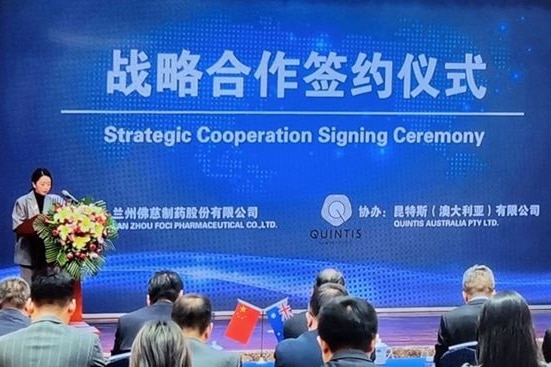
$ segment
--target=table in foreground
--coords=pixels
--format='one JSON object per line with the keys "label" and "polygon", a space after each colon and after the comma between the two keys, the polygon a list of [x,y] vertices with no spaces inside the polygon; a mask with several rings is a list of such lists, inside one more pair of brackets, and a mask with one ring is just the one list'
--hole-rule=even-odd
{"label": "table in foreground", "polygon": [[[426,358],[391,358],[383,365],[377,365],[375,366],[388,367],[425,367],[427,363]],[[243,362],[243,367],[274,367],[274,362],[272,361],[261,362],[255,361]]]}
{"label": "table in foreground", "polygon": [[99,336],[100,332],[97,328],[83,321],[78,322],[78,321],[74,322],[71,322],[69,325],[79,329],[80,330],[87,331],[95,334]]}

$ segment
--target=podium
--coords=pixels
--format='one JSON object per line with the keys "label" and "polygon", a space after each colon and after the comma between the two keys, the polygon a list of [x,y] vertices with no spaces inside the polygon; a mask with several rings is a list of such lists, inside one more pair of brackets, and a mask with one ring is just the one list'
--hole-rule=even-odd
{"label": "podium", "polygon": [[82,287],[82,283],[78,280],[74,280],[74,297],[76,302],[76,306],[75,311],[72,315],[70,319],[70,325],[84,331],[88,331],[93,333],[99,336],[101,332],[96,328],[90,325],[84,321],[83,316],[83,306]]}
{"label": "podium", "polygon": [[80,280],[74,280],[74,298],[76,302],[76,306],[75,311],[71,317],[71,323],[79,323],[83,322],[83,305],[82,288],[82,284]]}

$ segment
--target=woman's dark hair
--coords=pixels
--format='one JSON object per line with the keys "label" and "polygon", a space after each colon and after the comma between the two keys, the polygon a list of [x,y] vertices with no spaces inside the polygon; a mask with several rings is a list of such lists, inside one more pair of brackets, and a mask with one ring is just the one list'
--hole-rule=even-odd
{"label": "woman's dark hair", "polygon": [[[45,176],[49,177],[52,181],[53,183],[53,178],[49,170],[45,168],[39,168],[35,169],[31,176],[31,182],[36,184],[39,179],[44,176]],[[31,192],[33,189],[31,185],[31,187]]]}
{"label": "woman's dark hair", "polygon": [[479,318],[477,351],[479,364],[485,367],[540,367],[539,351],[537,345],[530,310],[524,298],[515,291],[505,291],[497,294],[486,302],[483,307]]}

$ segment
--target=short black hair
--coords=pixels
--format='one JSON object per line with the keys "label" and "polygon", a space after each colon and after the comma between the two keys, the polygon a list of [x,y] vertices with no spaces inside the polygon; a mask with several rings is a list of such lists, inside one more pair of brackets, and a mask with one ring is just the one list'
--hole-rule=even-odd
{"label": "short black hair", "polygon": [[31,176],[31,181],[32,183],[36,183],[41,177],[46,176],[52,179],[52,176],[49,170],[45,168],[38,168],[34,170]]}
{"label": "short black hair", "polygon": [[173,305],[172,312],[172,320],[176,322],[182,329],[187,328],[197,330],[202,333],[206,330],[212,321],[212,306],[210,300],[205,296],[198,294],[187,294],[178,298]]}
{"label": "short black hair", "polygon": [[162,270],[154,273],[148,283],[148,294],[151,305],[161,299],[166,299],[173,302],[177,299],[183,289],[183,282],[179,275],[176,272],[168,270]]}
{"label": "short black hair", "polygon": [[317,317],[319,313],[321,308],[330,301],[336,297],[341,296],[345,296],[349,294],[345,287],[339,284],[335,283],[326,283],[318,287],[314,288],[309,304],[309,310],[311,314],[315,317]]}
{"label": "short black hair", "polygon": [[321,308],[318,320],[318,333],[321,339],[327,343],[330,350],[334,353],[340,350],[347,349],[354,349],[369,352],[371,344],[378,332],[378,320],[376,312],[373,306],[365,300],[355,297],[343,296],[335,298]]}
{"label": "short black hair", "polygon": [[43,270],[33,276],[33,279],[31,285],[31,301],[39,307],[45,305],[55,305],[63,307],[68,305],[74,297],[74,289],[75,281],[69,274],[61,270]]}
{"label": "short black hair", "polygon": [[[50,178],[52,184],[53,186],[53,179],[52,175],[48,169],[44,168],[38,168],[33,171],[33,172],[31,176],[31,182],[32,184],[36,184],[41,177],[46,176]],[[31,184],[30,191],[34,191],[33,185],[32,186]]]}
{"label": "short black hair", "polygon": [[345,286],[345,280],[343,274],[339,271],[333,268],[327,268],[320,271],[317,275],[315,280],[314,287],[318,287],[324,284],[329,283],[335,283],[340,285]]}

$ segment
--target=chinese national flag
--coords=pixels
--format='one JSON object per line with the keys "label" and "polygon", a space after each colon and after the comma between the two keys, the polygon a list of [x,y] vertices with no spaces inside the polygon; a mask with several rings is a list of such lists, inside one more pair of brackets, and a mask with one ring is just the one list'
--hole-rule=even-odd
{"label": "chinese national flag", "polygon": [[226,330],[225,335],[229,338],[244,344],[248,343],[254,329],[261,314],[261,309],[257,307],[238,299],[238,303]]}

